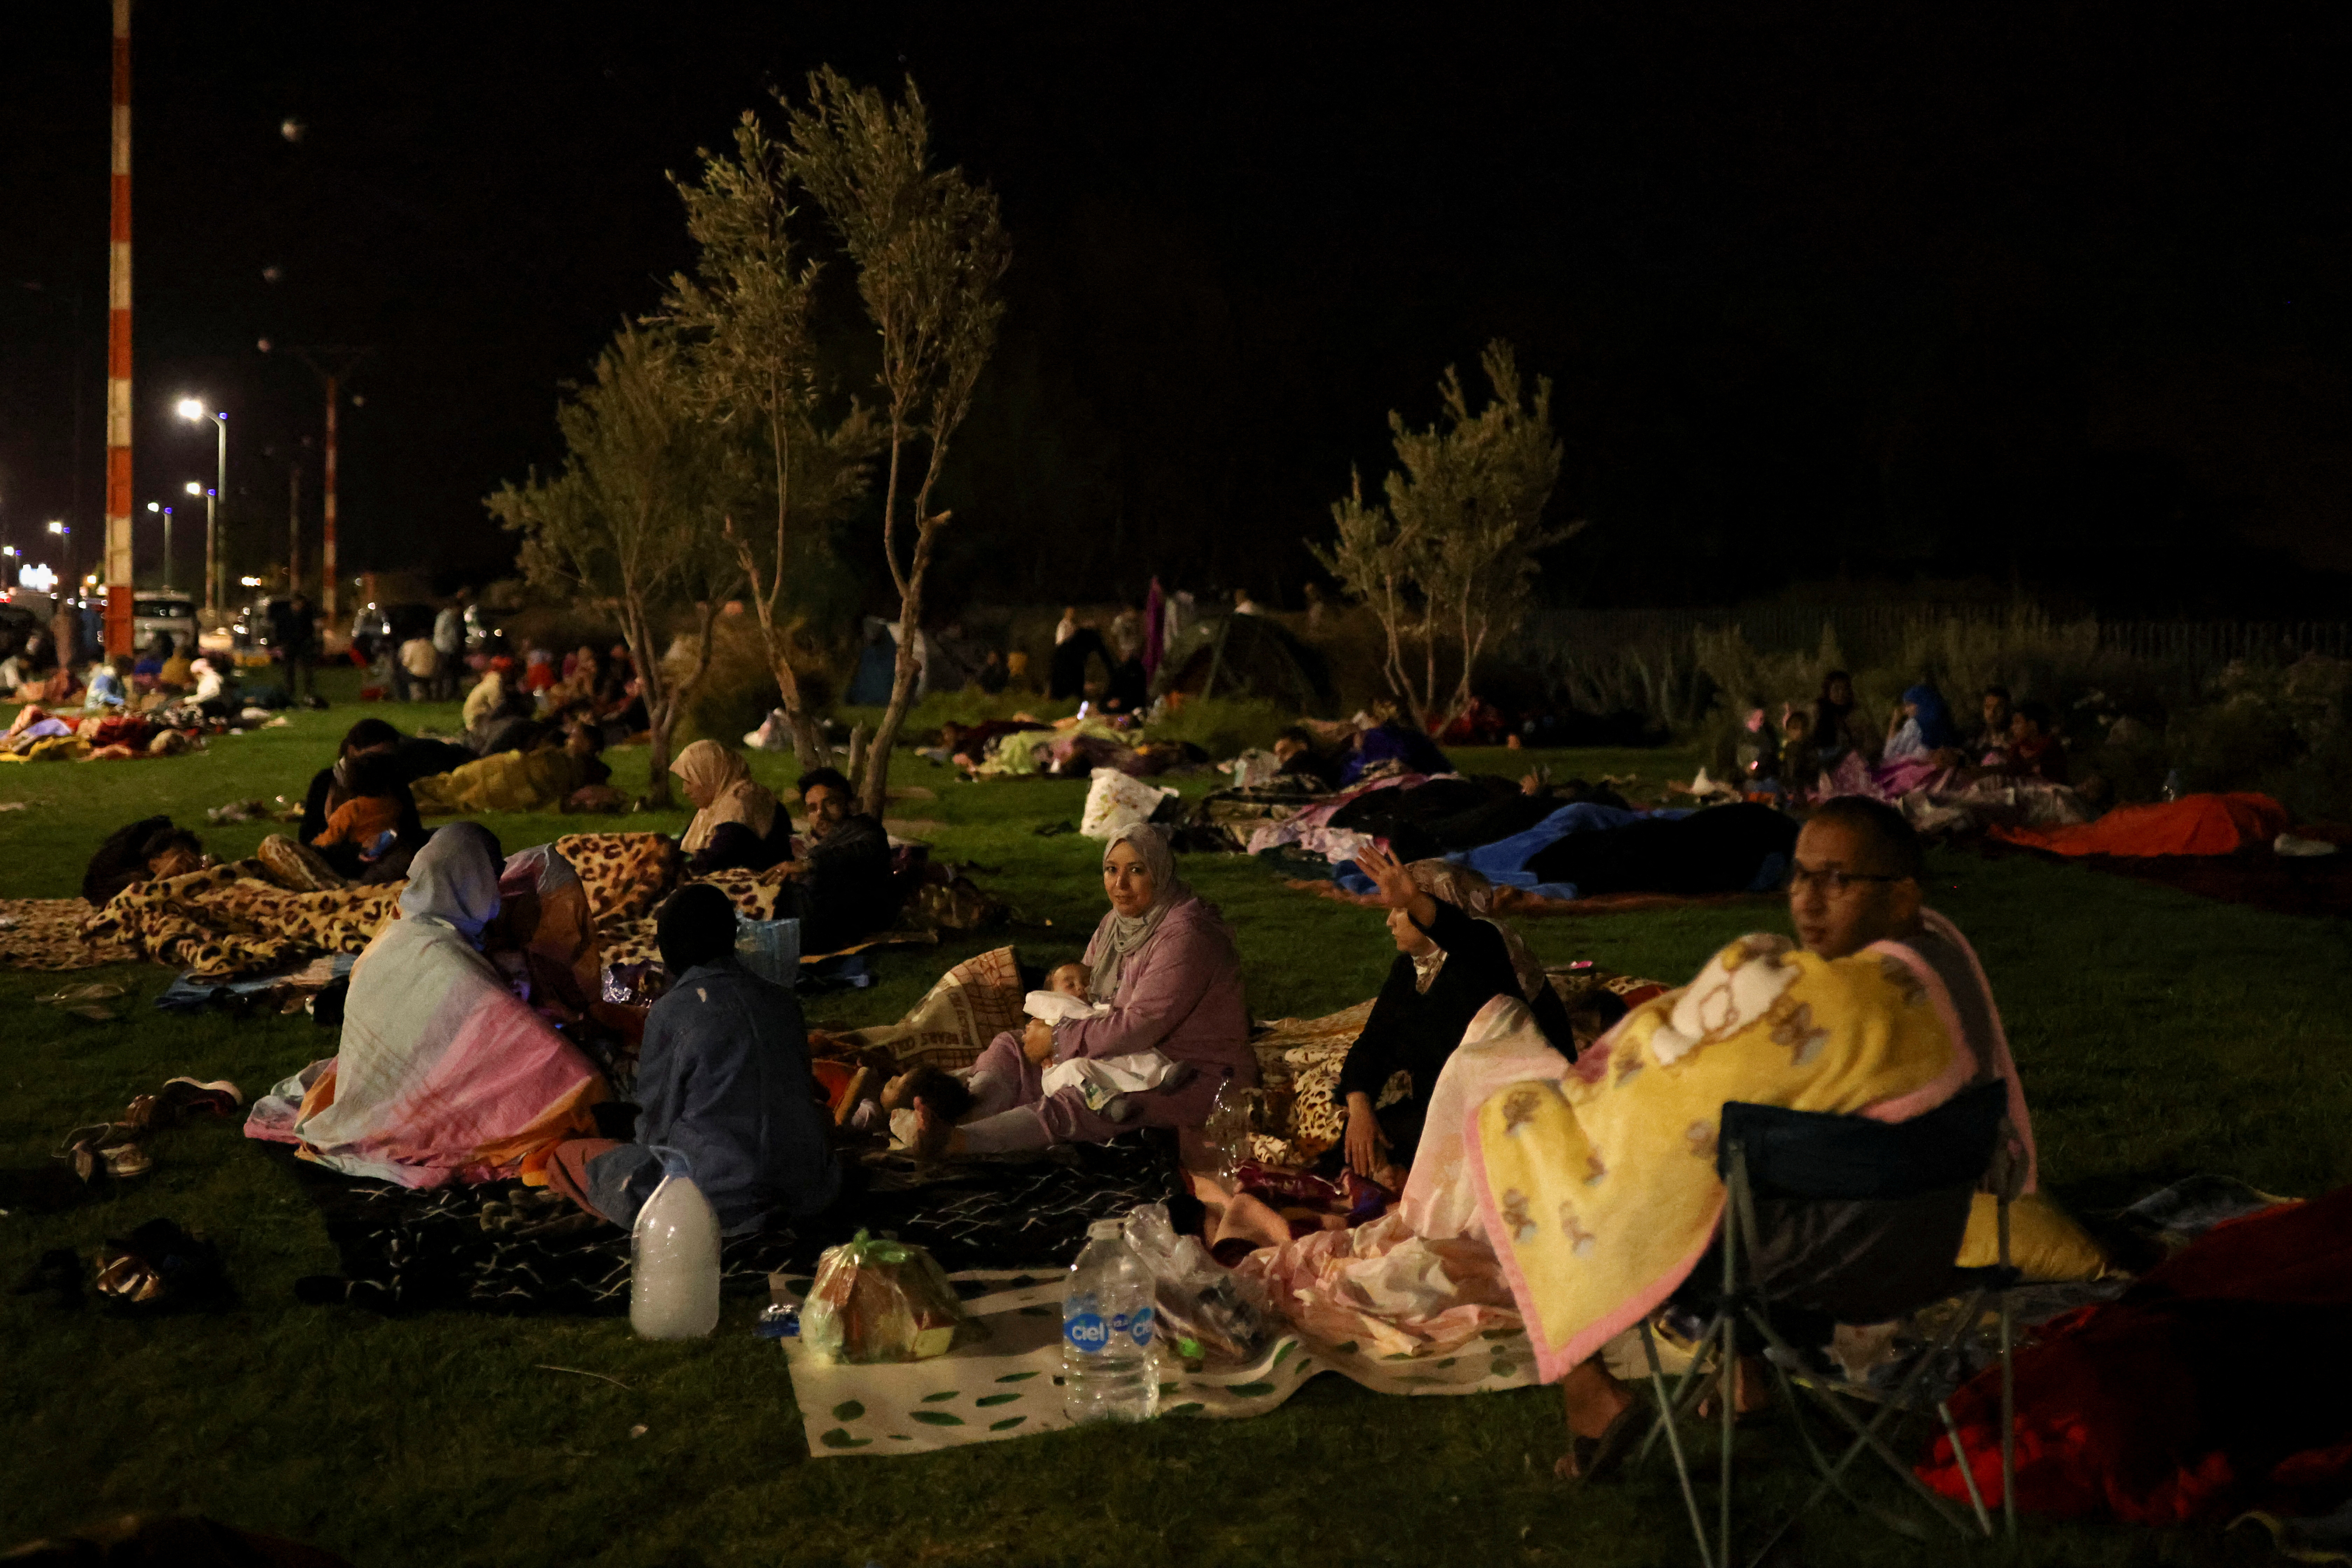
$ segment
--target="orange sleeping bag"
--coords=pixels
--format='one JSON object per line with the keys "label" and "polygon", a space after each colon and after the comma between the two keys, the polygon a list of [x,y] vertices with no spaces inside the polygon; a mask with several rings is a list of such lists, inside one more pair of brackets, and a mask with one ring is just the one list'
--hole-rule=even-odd
{"label": "orange sleeping bag", "polygon": [[2261,794],[2197,794],[2167,803],[2118,807],[2092,823],[2042,828],[1994,826],[1989,836],[2001,841],[2069,856],[2102,854],[2128,857],[2224,856],[2252,845],[2267,845],[2290,826],[2287,811],[2276,801]]}

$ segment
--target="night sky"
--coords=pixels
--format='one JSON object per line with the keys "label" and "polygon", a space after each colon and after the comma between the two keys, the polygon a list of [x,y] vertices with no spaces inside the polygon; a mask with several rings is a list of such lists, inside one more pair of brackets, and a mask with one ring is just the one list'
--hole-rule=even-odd
{"label": "night sky", "polygon": [[[1438,371],[1500,334],[1556,381],[1566,464],[1553,514],[1593,524],[1550,560],[1544,592],[1563,604],[1706,604],[1928,581],[1939,593],[2019,587],[2114,614],[2339,614],[2352,565],[2352,94],[2343,90],[2352,11],[2339,5],[1568,5],[1541,21],[1486,22],[1506,7],[1026,8],[1010,5],[193,5],[147,0],[135,17],[138,476],[142,561],[160,548],[142,507],[212,473],[210,437],[169,413],[190,392],[231,410],[231,524],[254,553],[282,552],[291,461],[315,538],[320,394],[296,344],[368,345],[343,421],[345,564],[425,569],[443,588],[511,570],[479,498],[556,458],[557,388],[689,258],[668,170],[819,61],[883,85],[911,71],[932,104],[940,152],[998,190],[1016,249],[1003,342],[950,469],[952,593],[1038,600],[1135,592],[1146,575],[1294,605],[1351,464],[1385,470],[1387,410],[1430,418]],[[27,543],[51,516],[101,531],[108,6],[7,6],[0,38],[0,540]],[[198,530],[181,531],[181,581],[194,580]]]}

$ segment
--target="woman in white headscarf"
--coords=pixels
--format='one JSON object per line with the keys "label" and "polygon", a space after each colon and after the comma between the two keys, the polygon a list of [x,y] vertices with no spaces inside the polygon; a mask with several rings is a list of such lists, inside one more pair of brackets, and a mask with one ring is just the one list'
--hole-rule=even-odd
{"label": "woman in white headscarf", "polygon": [[[588,1059],[520,1001],[478,947],[484,929],[500,911],[500,863],[496,838],[476,823],[457,823],[439,829],[415,856],[396,919],[378,932],[352,969],[339,1052],[257,1103],[247,1134],[297,1142],[310,1158],[346,1173],[420,1187],[520,1176],[536,1184],[546,1153],[562,1139],[593,1130],[590,1106],[606,1097],[605,1083]],[[301,1097],[289,1122],[271,1107]]]}
{"label": "woman in white headscarf", "polygon": [[1092,999],[1108,1005],[1103,1015],[1053,1024],[1033,1018],[1021,1037],[1002,1036],[1033,1063],[1127,1056],[1153,1049],[1193,1069],[1179,1089],[1128,1098],[1133,1119],[1124,1124],[1087,1108],[1082,1089],[1070,1089],[959,1127],[947,1147],[978,1152],[1041,1147],[1055,1142],[1101,1142],[1131,1126],[1160,1125],[1196,1131],[1204,1121],[1218,1087],[1229,1078],[1245,1089],[1257,1083],[1257,1061],[1248,1043],[1249,1019],[1233,933],[1217,910],[1180,880],[1167,837],[1152,825],[1136,825],[1115,833],[1105,848],[1101,872],[1110,906],[1086,950]]}
{"label": "woman in white headscarf", "polygon": [[772,838],[781,812],[775,795],[751,779],[745,758],[706,738],[687,745],[669,767],[698,812],[679,842],[695,875],[738,868],[765,870],[782,858],[784,847]]}
{"label": "woman in white headscarf", "polygon": [[[1437,858],[1402,864],[1375,847],[1360,851],[1356,865],[1377,884],[1398,956],[1360,1035],[1350,1047],[1333,1092],[1347,1106],[1346,1162],[1359,1174],[1376,1180],[1387,1166],[1411,1167],[1438,1075],[1480,1011],[1497,995],[1526,1003],[1554,1047],[1571,1059],[1576,1052],[1565,1008],[1513,929],[1491,916],[1492,886],[1480,874]],[[1413,1085],[1411,1097],[1380,1110],[1378,1100],[1391,1077],[1402,1070]]]}

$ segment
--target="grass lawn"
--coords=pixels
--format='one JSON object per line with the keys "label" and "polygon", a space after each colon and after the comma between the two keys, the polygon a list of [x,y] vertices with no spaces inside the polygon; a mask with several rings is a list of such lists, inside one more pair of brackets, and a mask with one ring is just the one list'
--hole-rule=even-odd
{"label": "grass lawn", "polygon": [[[1266,1418],[1044,1436],[902,1460],[809,1458],[781,1353],[749,1332],[755,1303],[730,1302],[717,1335],[689,1345],[637,1342],[624,1321],[432,1316],[400,1321],[295,1303],[291,1281],[336,1266],[318,1216],[290,1182],[231,1129],[192,1127],[159,1138],[156,1170],[123,1197],[50,1217],[0,1216],[0,1274],[13,1281],[45,1247],[89,1248],[164,1215],[219,1242],[243,1301],[223,1316],[134,1323],[0,1295],[0,1545],[124,1512],[190,1510],[320,1544],[362,1565],[1083,1563],[1685,1563],[1694,1553],[1664,1466],[1592,1496],[1572,1496],[1549,1476],[1562,1428],[1550,1391],[1430,1400],[1380,1397],[1325,1376]],[[2255,912],[2071,868],[1937,853],[1932,897],[1977,942],[2005,1009],[2034,1110],[2046,1181],[2079,1207],[2113,1207],[2181,1174],[2221,1171],[2281,1193],[2318,1193],[2352,1176],[2352,1031],[2339,1005],[2352,940],[2344,924]],[[69,1126],[108,1117],[173,1074],[233,1078],[251,1094],[332,1047],[307,1018],[167,1017],[146,1007],[165,972],[131,966],[72,975],[131,984],[126,1021],[93,1024],[32,1003],[57,976],[1,973],[0,1163],[37,1164]],[[252,795],[296,797],[360,707],[336,709],[157,763],[0,767],[0,897],[70,896],[99,838],[132,817],[163,811],[199,827],[215,855],[247,854],[272,825],[203,829],[202,808]],[[1092,843],[1034,829],[1078,816],[1082,783],[967,784],[911,760],[894,780],[937,792],[893,805],[1034,923],[1013,933],[1033,957],[1074,956],[1102,908]],[[1390,956],[1375,914],[1287,889],[1253,861],[1188,858],[1184,874],[1238,929],[1255,1015],[1324,1013],[1373,994]],[[1535,952],[1680,981],[1718,943],[1750,927],[1787,928],[1780,910],[1758,907],[1525,921]],[[2027,1522],[2027,1560],[2117,1563],[2249,1556],[2244,1540]],[[852,1026],[896,1017],[946,965],[1004,936],[883,954],[877,986],[815,1000],[812,1021]],[[1915,1549],[1827,1511],[1802,1538],[1811,1560],[1962,1562],[1990,1555],[1944,1542]],[[1764,1428],[1747,1438],[1750,1513],[1795,1491],[1802,1461]],[[621,819],[491,818],[509,851],[579,826],[678,830],[683,814]],[[1563,772],[1687,774],[1677,753],[1534,753]],[[453,708],[415,706],[385,716],[454,728]],[[613,756],[624,788],[642,787],[643,752]],[[1463,754],[1465,767],[1515,770],[1528,755]],[[763,781],[788,782],[789,759],[758,757]],[[543,1370],[548,1365],[602,1372],[627,1386]]]}

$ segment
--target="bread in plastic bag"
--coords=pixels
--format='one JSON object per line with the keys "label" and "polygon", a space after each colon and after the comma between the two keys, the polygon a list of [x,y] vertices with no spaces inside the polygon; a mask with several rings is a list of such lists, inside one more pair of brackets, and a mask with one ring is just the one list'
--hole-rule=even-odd
{"label": "bread in plastic bag", "polygon": [[802,1338],[809,1349],[826,1362],[853,1363],[901,1363],[928,1359],[985,1333],[983,1326],[967,1315],[944,1271],[923,1247],[859,1231],[851,1241],[824,1251],[802,1310]]}
{"label": "bread in plastic bag", "polygon": [[1153,1276],[1161,1341],[1188,1363],[1248,1362],[1259,1352],[1268,1337],[1268,1316],[1262,1287],[1219,1266],[1196,1237],[1174,1233],[1165,1206],[1158,1203],[1138,1206],[1125,1217],[1125,1238]]}

